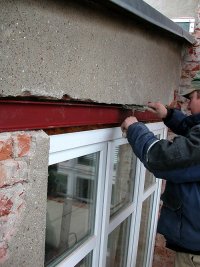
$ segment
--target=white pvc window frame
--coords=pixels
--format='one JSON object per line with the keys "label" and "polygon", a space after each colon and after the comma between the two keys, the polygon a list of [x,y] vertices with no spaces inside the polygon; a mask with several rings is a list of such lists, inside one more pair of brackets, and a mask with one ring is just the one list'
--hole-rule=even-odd
{"label": "white pvc window frame", "polygon": [[[79,137],[75,133],[73,137],[70,134],[66,135],[60,135],[60,138],[56,139],[59,135],[50,137],[50,148],[49,165],[61,162],[62,161],[68,160],[79,157],[96,152],[100,152],[99,163],[98,181],[97,188],[97,192],[103,192],[104,188],[104,182],[100,177],[106,176],[101,172],[105,170],[106,158],[106,153],[107,147],[105,142],[95,144],[87,145],[87,142],[83,142],[83,146],[78,147],[74,138]],[[98,249],[100,245],[100,235],[101,225],[100,225],[102,209],[103,195],[101,194],[97,194],[96,205],[96,211],[95,220],[94,233],[90,238],[89,236],[87,240],[68,256],[61,261],[56,266],[61,267],[69,266],[72,267],[79,263],[79,262],[91,252],[93,252],[93,257],[92,262],[98,262]],[[60,142],[63,142],[63,148],[61,151],[59,146]],[[84,133],[82,137],[87,137],[87,132],[82,132]],[[49,264],[49,266],[55,266],[54,264]],[[67,149],[65,149],[67,145]]]}
{"label": "white pvc window frame", "polygon": [[[110,209],[112,184],[111,179],[112,175],[114,152],[116,146],[127,144],[127,139],[123,138],[120,127],[112,128],[79,132],[50,136],[50,144],[49,165],[50,165],[75,158],[92,153],[100,152],[97,195],[94,234],[68,256],[57,264],[50,264],[49,266],[67,267],[68,266],[73,267],[77,264],[91,252],[93,253],[92,260],[92,267],[105,267],[106,261],[106,255],[108,236],[112,231],[128,218],[131,220],[127,262],[126,267],[134,267],[136,259],[139,234],[142,205],[143,201],[152,194],[154,194],[154,203],[153,205],[150,235],[146,253],[146,262],[144,267],[150,267],[152,263],[154,243],[156,232],[156,223],[159,205],[159,200],[161,184],[161,180],[157,179],[155,184],[154,184],[144,192],[145,169],[142,163],[137,159],[136,170],[133,198],[132,202],[118,213],[110,221]],[[160,134],[161,138],[166,138],[166,128],[162,122],[146,124],[148,128],[156,134]]]}

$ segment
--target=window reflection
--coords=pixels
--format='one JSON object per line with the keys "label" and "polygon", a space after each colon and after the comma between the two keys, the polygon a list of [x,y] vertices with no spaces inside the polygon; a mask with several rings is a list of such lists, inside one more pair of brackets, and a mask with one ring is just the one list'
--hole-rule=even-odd
{"label": "window reflection", "polygon": [[128,249],[129,234],[130,226],[130,219],[131,218],[127,219],[122,223],[109,235],[108,242],[107,252],[106,267],[125,267],[126,265]]}
{"label": "window reflection", "polygon": [[73,267],[91,267],[92,265],[92,254],[91,253],[88,255],[76,265]]}
{"label": "window reflection", "polygon": [[151,195],[151,196],[146,199],[143,203],[142,210],[141,219],[140,230],[138,247],[137,258],[136,267],[139,267],[146,266],[146,261],[148,245],[151,231],[150,227],[151,227],[152,216],[153,202],[154,198],[154,194]]}
{"label": "window reflection", "polygon": [[115,153],[112,182],[112,187],[111,208],[110,212],[111,216],[112,216],[118,212],[120,210],[125,207],[132,201],[133,197],[134,181],[135,177],[136,163],[136,157],[133,152],[129,144],[124,144],[126,145],[121,145],[116,147],[115,149]]}
{"label": "window reflection", "polygon": [[[63,254],[67,254],[80,244],[89,236],[93,233],[96,199],[99,153],[100,152],[62,162],[49,166],[48,190],[47,201],[47,214],[46,237],[45,266]],[[86,267],[90,265],[82,265]]]}

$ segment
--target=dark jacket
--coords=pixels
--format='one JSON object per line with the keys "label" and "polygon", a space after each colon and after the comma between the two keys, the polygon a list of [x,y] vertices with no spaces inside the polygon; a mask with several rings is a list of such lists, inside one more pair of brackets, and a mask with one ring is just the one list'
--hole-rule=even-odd
{"label": "dark jacket", "polygon": [[200,114],[188,116],[177,110],[170,110],[167,117],[163,122],[178,136],[174,138],[173,142],[166,140],[159,140],[148,129],[143,123],[138,122],[129,126],[127,136],[128,140],[132,147],[134,152],[144,164],[146,168],[154,174],[158,178],[162,178],[167,181],[165,191],[161,197],[163,204],[158,224],[158,232],[164,235],[168,243],[188,250],[200,252]]}

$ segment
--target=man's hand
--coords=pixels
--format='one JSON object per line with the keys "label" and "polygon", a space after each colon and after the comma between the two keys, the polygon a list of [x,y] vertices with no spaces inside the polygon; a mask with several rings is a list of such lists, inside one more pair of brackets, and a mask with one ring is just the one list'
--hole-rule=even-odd
{"label": "man's hand", "polygon": [[167,110],[165,106],[159,102],[150,102],[149,104],[148,102],[149,111],[152,111],[150,112],[155,113],[158,117],[162,119],[166,118],[167,114]]}
{"label": "man's hand", "polygon": [[126,134],[129,126],[137,122],[138,122],[137,118],[133,116],[129,116],[131,117],[127,117],[121,125],[121,129],[124,137],[126,137]]}

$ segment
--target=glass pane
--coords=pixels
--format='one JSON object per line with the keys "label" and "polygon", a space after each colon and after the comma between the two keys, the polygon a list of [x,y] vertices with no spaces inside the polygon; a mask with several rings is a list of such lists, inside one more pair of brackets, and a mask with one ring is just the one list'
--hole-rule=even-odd
{"label": "glass pane", "polygon": [[112,217],[116,212],[117,212],[128,205],[132,200],[133,198],[133,192],[135,179],[136,163],[136,157],[133,152],[131,147],[128,143],[124,145],[120,145],[115,148],[115,153],[112,182],[112,186],[111,207],[110,213]]}
{"label": "glass pane", "polygon": [[73,267],[91,267],[92,265],[92,254],[91,253],[88,255],[76,265]]}
{"label": "glass pane", "polygon": [[152,212],[153,206],[154,194],[151,195],[151,196],[146,199],[143,203],[142,210],[141,219],[140,230],[138,247],[137,258],[136,267],[141,267],[146,266],[147,254],[149,240],[150,234],[150,230],[152,218]]}
{"label": "glass pane", "polygon": [[45,264],[46,265],[63,254],[66,256],[79,245],[89,236],[93,233],[96,201],[98,170],[99,152],[62,162],[49,166],[48,190],[47,201],[47,214]]}
{"label": "glass pane", "polygon": [[145,191],[151,186],[156,183],[156,179],[154,175],[150,172],[147,170],[146,169],[145,180],[144,189]]}
{"label": "glass pane", "polygon": [[180,27],[189,32],[190,26],[190,22],[176,22]]}
{"label": "glass pane", "polygon": [[106,263],[106,267],[124,267],[126,266],[128,250],[129,233],[130,229],[130,218],[128,218],[121,224],[109,235],[108,240],[107,254]]}

